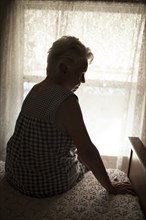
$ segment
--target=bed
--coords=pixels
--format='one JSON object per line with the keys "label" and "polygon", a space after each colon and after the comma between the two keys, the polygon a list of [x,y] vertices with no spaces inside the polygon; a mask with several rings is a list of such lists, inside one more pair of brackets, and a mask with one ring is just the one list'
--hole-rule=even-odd
{"label": "bed", "polygon": [[14,189],[6,182],[5,177],[4,162],[0,161],[0,219],[3,220],[144,220],[146,215],[146,165],[145,161],[146,155],[146,148],[142,143],[139,138],[130,137],[131,149],[131,153],[129,159],[129,166],[127,174],[118,169],[106,169],[112,181],[115,177],[119,180],[131,181],[137,193],[137,196],[127,195],[111,195],[103,188],[90,171],[86,173],[84,179],[80,182],[73,188],[67,192],[63,194],[49,198],[42,199],[32,198],[21,194],[21,193]]}

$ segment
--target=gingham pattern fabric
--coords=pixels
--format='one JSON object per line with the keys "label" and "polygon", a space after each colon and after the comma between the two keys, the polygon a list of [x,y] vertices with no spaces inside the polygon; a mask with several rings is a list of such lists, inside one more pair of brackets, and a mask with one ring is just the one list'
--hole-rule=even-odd
{"label": "gingham pattern fabric", "polygon": [[66,131],[62,131],[56,128],[54,121],[55,114],[61,103],[71,95],[76,97],[75,94],[60,86],[53,86],[55,87],[48,88],[38,93],[34,92],[33,90],[29,93],[24,102],[19,116],[17,120],[14,133],[7,144],[6,165],[5,164],[6,172],[6,179],[20,191],[25,194],[36,197],[46,197],[56,195],[66,191],[71,188],[83,177],[84,167],[77,159],[76,148],[70,136]]}

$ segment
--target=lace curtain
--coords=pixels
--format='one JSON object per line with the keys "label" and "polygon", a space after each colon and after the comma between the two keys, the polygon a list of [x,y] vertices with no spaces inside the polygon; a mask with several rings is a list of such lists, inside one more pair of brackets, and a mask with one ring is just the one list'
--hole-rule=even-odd
{"label": "lace curtain", "polygon": [[[1,64],[1,95],[0,103],[1,109],[1,150],[1,160],[5,158],[6,143],[13,132],[15,121],[20,110],[22,102],[31,87],[37,82],[42,80],[46,74],[46,61],[48,49],[55,40],[63,35],[73,35],[77,37],[86,45],[92,49],[95,57],[86,74],[86,83],[76,92],[78,96],[87,128],[93,142],[97,147],[102,155],[118,156],[121,160],[122,156],[127,156],[129,152],[129,148],[127,146],[128,136],[139,136],[145,142],[145,88],[145,79],[146,75],[145,68],[145,30],[145,6],[141,4],[105,2],[79,1],[67,1],[22,0],[18,1],[10,1],[4,19],[4,25],[2,37]],[[119,167],[121,162],[117,162]]]}

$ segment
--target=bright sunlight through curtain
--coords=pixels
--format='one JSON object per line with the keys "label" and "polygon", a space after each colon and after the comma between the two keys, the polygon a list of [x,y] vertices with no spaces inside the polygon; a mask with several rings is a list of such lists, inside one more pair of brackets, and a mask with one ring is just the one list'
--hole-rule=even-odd
{"label": "bright sunlight through curtain", "polygon": [[55,40],[63,35],[72,35],[77,37],[86,45],[91,48],[94,55],[94,60],[86,74],[86,83],[75,93],[78,95],[86,125],[92,140],[99,150],[102,155],[118,156],[121,157],[126,156],[128,152],[127,144],[128,136],[138,136],[145,139],[144,134],[145,90],[145,76],[146,76],[144,60],[144,47],[145,7],[143,4],[137,4],[101,2],[59,1],[36,1],[22,0],[11,3],[5,22],[7,25],[4,32],[3,54],[2,77],[1,89],[2,93],[1,103],[3,107],[2,115],[3,121],[2,125],[1,146],[1,151],[4,159],[6,143],[13,131],[15,120],[18,114],[23,100],[30,89],[35,83],[43,79],[46,74],[46,61],[48,49]]}

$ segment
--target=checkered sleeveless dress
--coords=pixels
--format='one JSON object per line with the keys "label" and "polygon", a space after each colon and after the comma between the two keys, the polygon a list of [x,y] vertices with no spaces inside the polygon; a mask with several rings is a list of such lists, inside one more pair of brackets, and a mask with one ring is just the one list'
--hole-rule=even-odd
{"label": "checkered sleeveless dress", "polygon": [[14,133],[8,142],[7,146],[6,163],[5,168],[7,181],[24,194],[36,197],[47,197],[56,195],[65,192],[71,188],[83,177],[84,167],[77,159],[76,151],[76,147],[70,135],[65,131],[59,130],[55,125],[54,121],[56,112],[62,102],[70,96],[78,96],[61,86],[52,86],[54,87],[47,88],[37,94],[32,89],[24,101],[21,111],[17,120]]}

